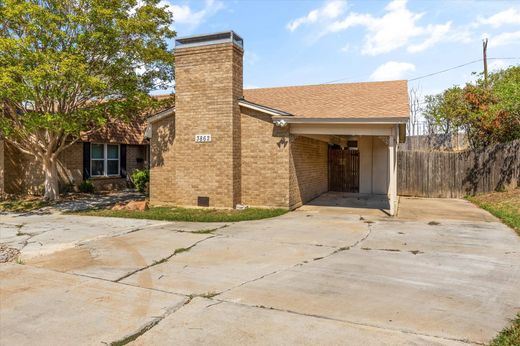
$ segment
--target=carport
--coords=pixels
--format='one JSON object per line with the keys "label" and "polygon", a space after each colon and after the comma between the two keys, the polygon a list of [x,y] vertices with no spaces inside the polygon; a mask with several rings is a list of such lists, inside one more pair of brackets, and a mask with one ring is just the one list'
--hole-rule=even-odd
{"label": "carport", "polygon": [[[381,200],[386,198],[387,214],[396,215],[398,201],[397,194],[397,165],[396,156],[398,143],[405,142],[406,117],[364,118],[336,118],[332,119],[318,118],[301,118],[289,116],[273,116],[274,123],[279,125],[285,123],[289,124],[289,132],[294,139],[300,136],[327,143],[327,183],[329,192],[343,192],[343,201],[335,205],[348,207],[348,201],[345,197],[352,198],[352,201],[369,200],[379,201],[376,208],[381,208]],[[321,203],[326,200],[322,199]]]}

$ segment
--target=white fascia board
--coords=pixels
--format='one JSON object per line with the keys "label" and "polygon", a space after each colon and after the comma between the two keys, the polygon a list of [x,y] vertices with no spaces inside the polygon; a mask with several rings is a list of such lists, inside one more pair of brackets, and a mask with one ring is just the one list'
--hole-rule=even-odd
{"label": "white fascia board", "polygon": [[267,114],[284,118],[288,116],[288,117],[292,117],[290,114],[285,112],[276,110],[271,108],[255,104],[244,100],[239,100],[239,105],[245,108],[251,109],[254,110]]}
{"label": "white fascia board", "polygon": [[326,124],[290,124],[290,133],[297,135],[346,135],[369,136],[389,136],[393,134],[393,126],[396,124],[376,124],[378,125],[370,124],[333,124],[330,123]]}
{"label": "white fascia board", "polygon": [[171,108],[166,110],[165,110],[158,113],[154,115],[147,118],[147,122],[151,124],[152,123],[156,122],[168,116],[176,114],[175,113],[175,108]]}
{"label": "white fascia board", "polygon": [[367,118],[308,118],[280,116],[275,116],[277,117],[273,117],[273,122],[279,120],[284,120],[288,123],[299,124],[376,124],[380,125],[391,124],[403,124],[408,123],[409,117],[373,117]]}

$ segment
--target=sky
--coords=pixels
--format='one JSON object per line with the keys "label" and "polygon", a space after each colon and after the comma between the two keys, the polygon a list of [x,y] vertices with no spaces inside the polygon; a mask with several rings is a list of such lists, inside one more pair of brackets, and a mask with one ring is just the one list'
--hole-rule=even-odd
{"label": "sky", "polygon": [[179,37],[191,35],[233,30],[244,39],[244,88],[252,88],[311,84],[360,82],[399,79],[409,79],[409,88],[417,89],[421,96],[438,93],[453,85],[463,85],[476,77],[471,72],[481,72],[483,68],[481,61],[429,77],[411,80],[418,77],[468,63],[482,58],[482,38],[489,38],[488,51],[490,71],[520,63],[520,0],[498,1],[447,0],[443,1],[394,0],[390,1],[338,0],[287,1],[263,0],[228,1],[222,0],[161,0],[172,13],[175,21],[173,27]]}

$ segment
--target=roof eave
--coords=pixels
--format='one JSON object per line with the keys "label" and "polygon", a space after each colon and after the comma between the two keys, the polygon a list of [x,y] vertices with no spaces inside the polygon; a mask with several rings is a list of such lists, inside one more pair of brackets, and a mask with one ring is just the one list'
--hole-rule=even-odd
{"label": "roof eave", "polygon": [[388,117],[390,116],[370,117],[362,117],[356,118],[352,117],[338,118],[305,117],[285,116],[274,116],[272,121],[284,120],[288,123],[311,124],[375,124],[379,125],[392,124],[406,124],[410,118],[408,116]]}
{"label": "roof eave", "polygon": [[168,109],[167,109],[157,113],[147,118],[147,122],[151,124],[152,123],[154,123],[164,118],[175,114],[175,108],[173,107]]}
{"label": "roof eave", "polygon": [[293,116],[289,113],[276,109],[261,105],[248,101],[242,98],[238,102],[240,106],[250,109],[262,112],[273,116],[286,117],[291,117]]}

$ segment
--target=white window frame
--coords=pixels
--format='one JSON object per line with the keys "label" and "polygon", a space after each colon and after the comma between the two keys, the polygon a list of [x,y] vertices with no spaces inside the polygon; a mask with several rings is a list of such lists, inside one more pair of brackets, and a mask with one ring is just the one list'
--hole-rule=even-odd
{"label": "white window frame", "polygon": [[[90,148],[90,177],[119,177],[121,170],[121,157],[120,144],[102,143],[90,143],[91,147]],[[107,174],[108,165],[107,162],[110,161],[115,161],[116,159],[109,159],[107,154],[108,150],[107,149],[108,145],[117,145],[118,149],[118,158],[117,158],[118,163],[118,167],[117,174]],[[94,159],[92,156],[92,145],[103,145],[103,149],[104,155],[103,159]],[[92,165],[93,160],[99,161],[103,160],[103,175],[97,175],[93,174]]]}

